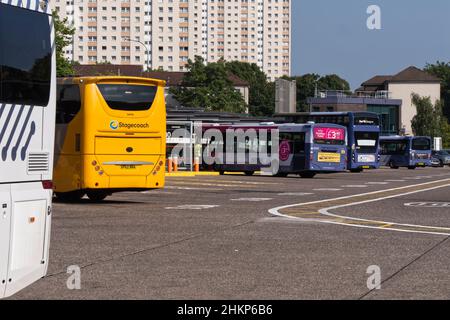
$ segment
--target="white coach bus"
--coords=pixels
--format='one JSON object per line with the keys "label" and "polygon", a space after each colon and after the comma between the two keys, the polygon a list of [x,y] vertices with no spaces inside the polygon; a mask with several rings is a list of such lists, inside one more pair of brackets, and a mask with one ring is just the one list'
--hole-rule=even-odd
{"label": "white coach bus", "polygon": [[0,227],[0,298],[8,297],[31,284],[46,275],[49,257],[49,247],[52,205],[52,182],[56,97],[56,64],[54,48],[54,36],[52,19],[47,6],[47,1],[31,0],[0,0]]}

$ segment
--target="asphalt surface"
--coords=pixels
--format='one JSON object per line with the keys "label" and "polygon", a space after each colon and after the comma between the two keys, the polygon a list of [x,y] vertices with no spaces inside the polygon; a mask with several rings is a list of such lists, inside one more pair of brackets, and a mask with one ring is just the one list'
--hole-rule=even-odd
{"label": "asphalt surface", "polygon": [[[318,176],[314,179],[261,177],[247,177],[239,175],[167,178],[167,189],[145,193],[120,193],[99,204],[90,203],[87,199],[75,204],[55,203],[54,209],[49,275],[13,297],[13,299],[450,299],[450,293],[450,228],[450,208],[441,204],[450,201],[450,168],[426,168],[413,171],[384,169],[356,174],[349,173]],[[275,216],[268,211],[274,208],[380,191],[388,189],[398,190],[396,198],[382,199],[335,209],[333,214],[356,218],[440,228],[441,234],[420,233],[412,227],[407,233],[386,228],[364,228],[352,223],[341,225],[324,223],[319,219],[300,219]],[[69,276],[66,269],[74,264],[81,267],[81,290],[68,290],[66,283]],[[382,283],[380,290],[369,290],[367,268],[373,265],[380,266]],[[414,193],[401,196],[404,187],[425,184],[414,188]],[[435,181],[441,181],[434,190],[422,191]],[[410,205],[418,202],[422,205]]]}

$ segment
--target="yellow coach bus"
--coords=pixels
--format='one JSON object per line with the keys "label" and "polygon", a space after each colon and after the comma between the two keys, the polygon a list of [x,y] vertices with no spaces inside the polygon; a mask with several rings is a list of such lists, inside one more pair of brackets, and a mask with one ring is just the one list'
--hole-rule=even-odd
{"label": "yellow coach bus", "polygon": [[165,81],[131,77],[79,77],[59,79],[57,89],[57,102],[54,185],[56,197],[64,201],[77,201],[87,194],[92,201],[101,201],[114,192],[127,191],[139,191],[163,188],[165,181],[166,113],[164,91]]}

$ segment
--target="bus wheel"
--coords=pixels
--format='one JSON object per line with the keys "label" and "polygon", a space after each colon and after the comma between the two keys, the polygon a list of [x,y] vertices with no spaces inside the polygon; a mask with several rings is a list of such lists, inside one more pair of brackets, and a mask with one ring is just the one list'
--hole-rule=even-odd
{"label": "bus wheel", "polygon": [[410,170],[414,170],[417,168],[414,166],[408,166],[408,169]]}
{"label": "bus wheel", "polygon": [[363,172],[363,169],[359,168],[357,169],[351,169],[350,172],[353,173],[359,173]]}
{"label": "bus wheel", "polygon": [[275,177],[279,177],[284,178],[288,177],[288,173],[278,173],[273,176]]}
{"label": "bus wheel", "polygon": [[245,171],[245,175],[248,176],[253,176],[255,172],[253,171]]}
{"label": "bus wheel", "polygon": [[389,164],[390,168],[393,169],[399,169],[399,167],[395,165],[393,161],[392,160]]}
{"label": "bus wheel", "polygon": [[76,190],[78,191],[66,192],[55,192],[56,199],[59,201],[64,202],[76,202],[80,201],[83,197],[84,196],[84,192],[80,190]]}
{"label": "bus wheel", "polygon": [[96,202],[100,202],[104,200],[109,194],[105,192],[99,191],[88,191],[87,194],[88,197],[91,201]]}
{"label": "bus wheel", "polygon": [[220,176],[221,175],[225,175],[225,171],[219,171]]}
{"label": "bus wheel", "polygon": [[300,173],[300,177],[303,178],[310,179],[315,178],[313,177],[317,174],[310,172],[306,172],[304,173]]}

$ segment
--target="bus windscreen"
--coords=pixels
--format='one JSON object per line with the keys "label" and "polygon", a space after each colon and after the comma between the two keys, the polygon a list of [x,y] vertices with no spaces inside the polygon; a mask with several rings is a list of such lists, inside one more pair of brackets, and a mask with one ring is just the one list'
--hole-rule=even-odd
{"label": "bus windscreen", "polygon": [[412,150],[422,151],[426,151],[431,150],[431,142],[429,139],[425,138],[414,138],[412,142]]}
{"label": "bus windscreen", "polygon": [[150,109],[153,103],[158,88],[155,86],[138,85],[116,84],[97,84],[98,87],[103,97],[110,108],[114,110],[129,111],[145,111]]}
{"label": "bus windscreen", "polygon": [[345,131],[344,129],[328,127],[315,127],[313,130],[313,135],[315,144],[341,145],[345,144]]}
{"label": "bus windscreen", "polygon": [[374,153],[376,152],[378,147],[377,146],[378,144],[379,134],[375,132],[355,132],[355,134],[356,146],[359,152]]}
{"label": "bus windscreen", "polygon": [[45,14],[5,4],[0,4],[0,102],[20,105],[32,105],[44,107],[49,103],[51,81],[52,51],[50,33],[49,17]]}

